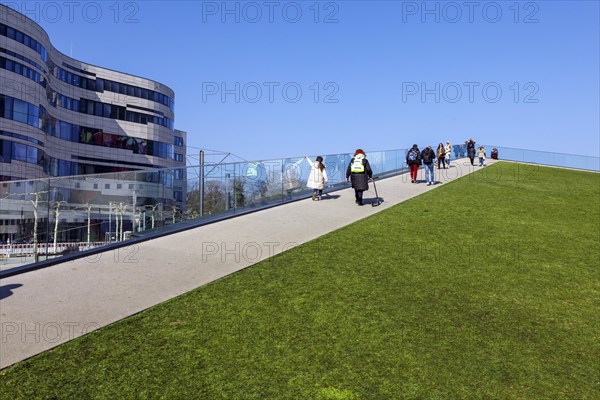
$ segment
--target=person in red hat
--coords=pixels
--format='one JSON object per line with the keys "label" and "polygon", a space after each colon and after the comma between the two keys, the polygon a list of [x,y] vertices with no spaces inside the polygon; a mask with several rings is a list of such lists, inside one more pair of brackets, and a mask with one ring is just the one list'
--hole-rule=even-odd
{"label": "person in red hat", "polygon": [[363,206],[363,192],[369,189],[368,182],[372,177],[373,173],[365,153],[362,149],[357,149],[347,168],[346,177],[347,182],[352,182],[352,187],[355,191],[355,196],[356,202],[359,206]]}

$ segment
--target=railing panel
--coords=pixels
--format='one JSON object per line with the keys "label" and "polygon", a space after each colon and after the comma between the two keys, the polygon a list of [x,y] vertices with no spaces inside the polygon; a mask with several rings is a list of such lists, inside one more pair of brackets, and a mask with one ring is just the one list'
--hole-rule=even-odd
{"label": "railing panel", "polygon": [[[295,200],[311,194],[306,185],[310,172],[310,165],[305,156],[271,160],[222,162],[231,158],[223,157],[220,162],[205,163],[203,183],[198,165],[182,168],[143,170],[107,174],[61,177],[23,181],[0,182],[0,219],[4,221],[0,229],[0,246],[0,268],[7,268],[20,265],[13,257],[22,257],[22,264],[33,262],[36,248],[38,260],[60,255],[62,251],[74,251],[125,240],[137,235],[149,234],[172,228],[174,224],[184,224],[225,215],[230,215]],[[499,159],[596,171],[600,171],[600,158],[486,145],[486,154],[488,158],[493,147],[499,150]],[[376,176],[389,176],[406,171],[406,148],[381,151],[370,151],[366,155]],[[323,155],[328,177],[328,190],[345,187],[345,176],[352,154]],[[465,145],[453,145],[453,159],[466,155]],[[200,216],[201,202],[205,213]],[[9,252],[7,246],[13,246],[14,251]],[[310,156],[313,163],[317,156]]]}

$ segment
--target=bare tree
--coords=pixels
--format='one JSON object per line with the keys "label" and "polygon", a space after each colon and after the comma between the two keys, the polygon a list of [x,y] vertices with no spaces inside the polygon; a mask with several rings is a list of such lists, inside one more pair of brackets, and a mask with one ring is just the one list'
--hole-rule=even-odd
{"label": "bare tree", "polygon": [[60,206],[65,203],[67,202],[65,201],[57,201],[59,202],[55,202],[55,220],[54,235],[53,250],[54,254],[56,254],[57,246],[57,238],[58,230],[59,216],[61,212],[60,210]]}
{"label": "bare tree", "polygon": [[91,214],[92,204],[88,203],[86,204],[87,210],[87,242],[88,246],[90,245],[91,233]]}
{"label": "bare tree", "polygon": [[151,229],[154,229],[155,225],[155,211],[158,206],[162,205],[162,203],[158,203],[154,205],[148,205],[145,207],[152,210],[151,219]]}
{"label": "bare tree", "polygon": [[[29,200],[33,206],[34,218],[33,241],[34,262],[37,262],[39,257],[38,252],[37,229],[38,229],[38,212],[39,198],[40,194],[48,192],[35,192],[33,194],[36,200]],[[46,249],[46,255],[48,250]]]}

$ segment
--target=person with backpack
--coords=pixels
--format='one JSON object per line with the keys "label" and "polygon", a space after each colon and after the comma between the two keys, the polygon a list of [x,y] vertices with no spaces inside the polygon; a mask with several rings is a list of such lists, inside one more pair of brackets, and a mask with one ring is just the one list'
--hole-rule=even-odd
{"label": "person with backpack", "polygon": [[474,166],[475,150],[475,142],[471,137],[469,140],[465,142],[467,151],[468,159],[469,157],[472,166]]}
{"label": "person with backpack", "polygon": [[445,151],[444,145],[441,143],[439,143],[436,156],[437,158],[438,169],[439,169],[443,166],[444,170],[446,168],[445,159],[446,152]]}
{"label": "person with backpack", "polygon": [[316,158],[316,162],[313,163],[307,155],[306,158],[311,166],[311,170],[307,182],[307,186],[313,189],[312,201],[321,200],[324,188],[328,181],[326,169],[323,163],[323,157],[319,156]]}
{"label": "person with backpack", "polygon": [[372,170],[366,156],[365,152],[361,149],[357,149],[347,168],[346,175],[346,182],[352,182],[352,187],[355,191],[355,196],[356,202],[359,206],[363,206],[363,192],[369,189],[368,180],[372,178]]}
{"label": "person with backpack", "polygon": [[450,143],[450,141],[447,141],[445,146],[446,162],[447,168],[450,168],[450,160],[452,152],[452,147]]}
{"label": "person with backpack", "polygon": [[409,167],[411,180],[411,183],[417,183],[417,179],[418,169],[421,163],[421,153],[418,148],[417,144],[413,144],[412,148],[408,152],[406,158],[406,162]]}
{"label": "person with backpack", "polygon": [[425,172],[426,181],[428,186],[434,184],[435,180],[434,173],[434,164],[436,157],[436,155],[431,146],[427,146],[421,154],[421,158],[424,166]]}

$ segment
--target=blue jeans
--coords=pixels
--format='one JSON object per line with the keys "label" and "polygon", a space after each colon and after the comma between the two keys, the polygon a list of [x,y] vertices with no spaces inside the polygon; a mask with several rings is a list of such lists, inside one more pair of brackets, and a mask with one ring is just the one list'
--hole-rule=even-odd
{"label": "blue jeans", "polygon": [[424,167],[426,180],[428,183],[433,183],[435,182],[434,171],[434,163],[429,163],[431,164],[423,163]]}
{"label": "blue jeans", "polygon": [[479,157],[480,166],[483,166],[484,162],[484,158],[483,157]]}

